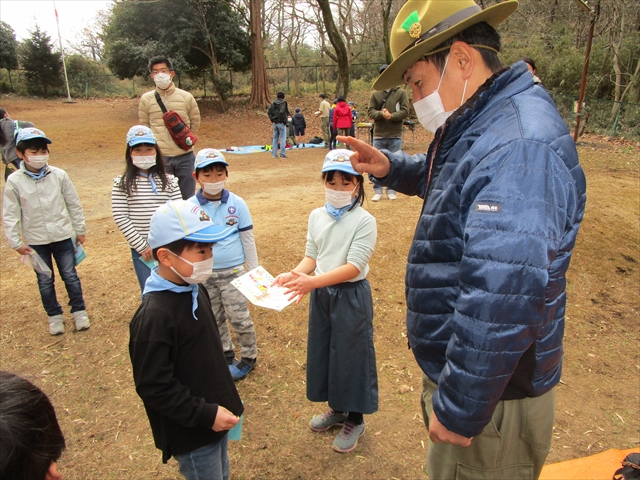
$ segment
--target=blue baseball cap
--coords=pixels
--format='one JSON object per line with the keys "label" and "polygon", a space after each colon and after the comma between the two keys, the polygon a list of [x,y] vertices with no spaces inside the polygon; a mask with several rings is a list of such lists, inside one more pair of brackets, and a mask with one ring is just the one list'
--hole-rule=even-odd
{"label": "blue baseball cap", "polygon": [[194,170],[199,168],[203,168],[214,163],[221,163],[225,165],[225,166],[229,166],[224,157],[222,153],[218,150],[210,148],[206,148],[199,151],[196,157],[194,165]]}
{"label": "blue baseball cap", "polygon": [[350,159],[351,155],[355,152],[344,149],[335,149],[327,153],[324,160],[322,168],[322,173],[329,171],[336,170],[354,175],[362,175],[353,169]]}
{"label": "blue baseball cap", "polygon": [[225,226],[214,225],[210,218],[199,205],[184,200],[168,201],[156,210],[150,220],[150,227],[147,241],[152,250],[182,239],[196,242],[213,243],[223,240],[236,232],[237,228]]}
{"label": "blue baseball cap", "polygon": [[31,127],[26,128],[21,128],[18,132],[16,138],[16,144],[22,141],[29,140],[39,138],[44,139],[47,144],[51,144],[53,142],[48,138],[46,137],[45,133],[37,128]]}
{"label": "blue baseball cap", "polygon": [[137,125],[130,128],[127,134],[126,139],[127,144],[131,147],[141,144],[150,144],[154,145],[157,143],[154,134],[150,128],[142,125]]}

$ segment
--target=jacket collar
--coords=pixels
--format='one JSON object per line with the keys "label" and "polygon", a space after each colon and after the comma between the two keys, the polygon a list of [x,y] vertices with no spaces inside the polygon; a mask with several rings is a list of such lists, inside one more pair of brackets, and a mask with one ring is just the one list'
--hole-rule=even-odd
{"label": "jacket collar", "polygon": [[[204,197],[203,192],[202,194],[202,189],[200,188],[195,195],[200,205],[206,205],[207,203],[214,202],[213,200],[210,200]],[[221,198],[219,201],[222,203],[227,203],[228,201],[229,196],[229,192],[227,189],[223,189],[222,192]]]}
{"label": "jacket collar", "polygon": [[165,91],[161,89],[156,86],[155,90],[162,96],[167,96],[172,94],[175,92],[176,88],[175,84],[172,81],[171,84]]}

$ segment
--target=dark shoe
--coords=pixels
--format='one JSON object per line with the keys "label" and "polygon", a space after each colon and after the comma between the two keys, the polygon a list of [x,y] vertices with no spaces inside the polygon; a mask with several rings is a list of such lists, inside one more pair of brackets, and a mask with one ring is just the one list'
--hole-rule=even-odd
{"label": "dark shoe", "polygon": [[252,365],[248,363],[243,360],[241,360],[234,365],[229,365],[229,369],[231,374],[234,381],[237,381],[242,379],[255,367],[255,363]]}
{"label": "dark shoe", "polygon": [[285,155],[280,155],[280,158],[289,158]]}

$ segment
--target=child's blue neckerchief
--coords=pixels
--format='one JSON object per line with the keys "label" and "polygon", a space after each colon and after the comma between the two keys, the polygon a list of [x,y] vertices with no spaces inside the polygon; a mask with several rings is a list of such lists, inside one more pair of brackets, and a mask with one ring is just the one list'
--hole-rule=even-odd
{"label": "child's blue neckerchief", "polygon": [[157,186],[152,174],[146,174],[142,172],[138,171],[138,175],[139,175],[145,178],[148,178],[151,185],[152,190],[154,194],[158,194],[157,190]]}
{"label": "child's blue neckerchief", "polygon": [[42,178],[48,173],[49,169],[47,165],[44,166],[37,174],[32,172],[27,169],[23,161],[21,165],[23,167],[23,171],[29,176],[36,181]]}
{"label": "child's blue neckerchief", "polygon": [[355,197],[350,204],[344,207],[338,209],[327,202],[325,205],[327,211],[337,222],[341,217],[342,215],[352,207],[357,200],[357,197]]}
{"label": "child's blue neckerchief", "polygon": [[168,290],[177,293],[191,292],[192,296],[192,309],[193,317],[198,320],[195,313],[198,306],[197,295],[198,297],[198,285],[196,284],[183,286],[177,285],[161,276],[157,272],[157,267],[153,269],[152,268],[150,276],[146,281],[143,293],[143,297],[148,293],[156,291],[164,291]]}

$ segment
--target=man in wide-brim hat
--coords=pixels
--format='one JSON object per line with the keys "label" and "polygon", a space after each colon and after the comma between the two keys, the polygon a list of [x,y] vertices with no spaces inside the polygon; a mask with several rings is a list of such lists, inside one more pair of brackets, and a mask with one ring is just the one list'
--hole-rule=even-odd
{"label": "man in wide-brim hat", "polygon": [[408,256],[406,276],[407,325],[409,344],[424,375],[422,400],[424,419],[430,435],[427,463],[429,479],[468,478],[537,478],[549,452],[554,418],[555,388],[561,376],[564,325],[566,273],[584,210],[586,183],[569,130],[545,90],[536,84],[523,61],[503,69],[498,56],[501,46],[495,27],[516,10],[517,1],[506,1],[482,10],[471,0],[410,0],[402,7],[392,27],[390,42],[394,60],[375,81],[373,88],[383,90],[404,82],[412,89],[414,108],[421,124],[436,134],[427,154],[410,155],[377,150],[353,138],[338,138],[353,147],[352,164],[357,171],[369,174],[375,184],[425,199]]}

